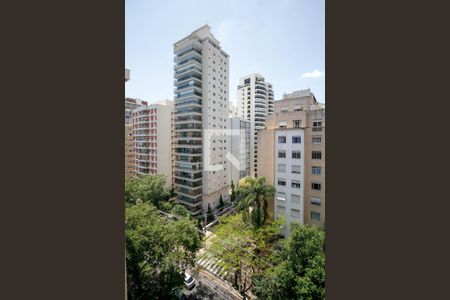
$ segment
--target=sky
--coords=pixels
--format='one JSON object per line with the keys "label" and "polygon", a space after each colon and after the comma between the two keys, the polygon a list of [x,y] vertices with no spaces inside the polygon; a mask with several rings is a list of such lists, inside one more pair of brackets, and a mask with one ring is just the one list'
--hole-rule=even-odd
{"label": "sky", "polygon": [[325,103],[325,0],[208,0],[125,0],[125,67],[131,70],[131,79],[125,84],[125,96],[147,100],[151,103],[166,99],[173,99],[173,70],[174,64],[173,44],[205,24],[209,25],[213,34],[219,41],[222,48],[230,57],[229,67],[230,77],[229,88],[230,102],[236,103],[237,86],[240,78],[253,73],[260,73],[267,81],[272,83],[276,100],[281,100],[284,93],[310,88],[319,102]]}

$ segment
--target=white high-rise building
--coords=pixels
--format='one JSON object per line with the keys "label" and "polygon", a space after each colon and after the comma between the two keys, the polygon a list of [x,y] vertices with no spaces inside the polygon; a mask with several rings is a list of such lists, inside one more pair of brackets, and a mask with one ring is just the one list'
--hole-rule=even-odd
{"label": "white high-rise building", "polygon": [[[214,209],[219,203],[219,198],[221,194],[224,200],[228,199],[228,183],[226,165],[226,156],[228,144],[228,139],[226,134],[229,103],[228,92],[229,84],[229,56],[221,49],[219,41],[213,36],[207,24],[174,44],[175,63],[174,72],[175,83],[174,110],[174,170],[173,174],[174,184],[178,202],[184,204],[193,215],[198,215],[207,210],[208,204]],[[214,131],[218,132],[214,135],[210,135]]]}
{"label": "white high-rise building", "polygon": [[240,179],[245,177],[250,176],[250,148],[251,144],[250,137],[250,121],[244,119],[239,117],[230,117],[228,126],[232,134],[229,137],[231,160],[228,160],[228,169],[229,173],[228,178],[229,184],[230,186],[232,181],[236,187]]}
{"label": "white high-rise building", "polygon": [[264,77],[257,73],[255,73],[241,78],[238,88],[237,97],[237,112],[238,116],[250,121],[251,139],[251,148],[250,153],[251,157],[250,162],[250,175],[253,177],[257,177],[257,159],[258,155],[257,150],[257,132],[260,130],[265,128],[266,123],[266,119],[269,114],[273,114],[274,110],[274,96],[272,84],[265,81]]}

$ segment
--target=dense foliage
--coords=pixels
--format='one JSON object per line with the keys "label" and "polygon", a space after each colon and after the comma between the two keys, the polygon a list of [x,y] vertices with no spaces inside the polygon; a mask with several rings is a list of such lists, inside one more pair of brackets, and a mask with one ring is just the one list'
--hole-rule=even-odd
{"label": "dense foliage", "polygon": [[[195,252],[200,248],[201,239],[196,229],[196,222],[188,217],[172,220],[158,213],[156,209],[152,204],[145,202],[127,207],[125,216],[126,224],[126,258],[128,293],[129,299],[170,299],[175,297],[177,292],[183,285],[183,271],[186,267],[194,265]],[[181,209],[173,208],[180,214]]]}
{"label": "dense foliage", "polygon": [[273,245],[281,228],[281,224],[277,222],[260,228],[255,229],[251,224],[244,222],[241,214],[237,214],[222,218],[220,224],[215,227],[215,231],[208,249],[208,253],[219,261],[219,263],[228,273],[233,275],[231,279],[234,287],[242,293],[248,292],[252,285],[252,277],[268,267],[265,259],[270,256],[273,250]]}
{"label": "dense foliage", "polygon": [[125,180],[125,203],[128,205],[132,205],[137,203],[138,201],[143,202],[148,202],[152,203],[155,207],[159,209],[163,208],[163,203],[167,202],[170,194],[164,188],[166,181],[165,176],[161,175],[142,175],[144,176],[127,177]]}
{"label": "dense foliage", "polygon": [[264,177],[253,178],[251,177],[247,177],[244,182],[244,184],[238,187],[239,201],[236,208],[243,213],[242,214],[244,221],[249,220],[254,227],[259,228],[267,222],[268,218],[268,202],[270,197],[274,194],[275,190],[273,187],[267,184]]}
{"label": "dense foliage", "polygon": [[280,244],[281,248],[275,255],[273,259],[275,266],[266,269],[264,273],[255,276],[254,283],[254,293],[262,299],[325,299],[325,235],[324,231],[314,226],[292,224],[290,236]]}

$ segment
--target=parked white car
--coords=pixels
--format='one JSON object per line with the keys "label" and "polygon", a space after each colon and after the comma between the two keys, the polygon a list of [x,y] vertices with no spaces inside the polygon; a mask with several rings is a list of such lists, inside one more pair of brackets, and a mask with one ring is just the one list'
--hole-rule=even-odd
{"label": "parked white car", "polygon": [[195,281],[193,277],[189,274],[185,272],[184,275],[184,281],[186,286],[189,290],[193,288],[195,285]]}

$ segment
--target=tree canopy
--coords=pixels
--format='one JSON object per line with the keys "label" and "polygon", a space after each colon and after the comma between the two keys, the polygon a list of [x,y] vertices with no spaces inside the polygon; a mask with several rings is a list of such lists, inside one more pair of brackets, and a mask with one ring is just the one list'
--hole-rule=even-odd
{"label": "tree canopy", "polygon": [[244,183],[238,187],[239,201],[237,205],[237,209],[242,212],[242,215],[245,221],[249,220],[254,227],[258,228],[264,225],[268,219],[268,202],[270,197],[274,194],[275,190],[273,187],[267,184],[264,177],[253,178],[251,177],[246,177]]}
{"label": "tree canopy", "polygon": [[159,214],[152,204],[144,202],[127,207],[125,215],[126,225],[126,258],[128,293],[129,299],[170,299],[176,296],[177,291],[183,286],[183,272],[186,267],[194,265],[195,252],[200,248],[201,239],[196,229],[196,223],[188,218],[183,218],[179,220],[170,220],[166,217]]}
{"label": "tree canopy", "polygon": [[325,299],[325,232],[315,226],[294,224],[291,225],[291,233],[289,237],[280,243],[280,249],[275,255],[273,259],[275,266],[267,269],[264,273],[255,277],[254,284],[255,284],[254,291],[257,296],[263,299]]}
{"label": "tree canopy", "polygon": [[164,175],[141,175],[143,176],[127,177],[125,180],[125,202],[129,205],[135,204],[139,200],[142,202],[149,202],[153,204],[156,208],[160,209],[163,201],[167,200],[169,196],[169,192],[167,192],[164,188],[166,180]]}

